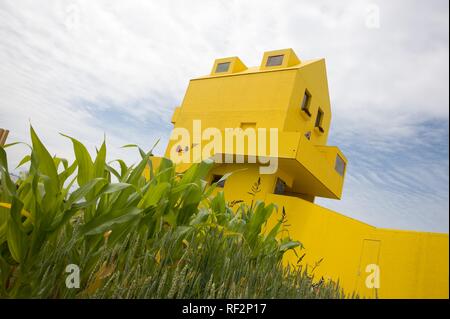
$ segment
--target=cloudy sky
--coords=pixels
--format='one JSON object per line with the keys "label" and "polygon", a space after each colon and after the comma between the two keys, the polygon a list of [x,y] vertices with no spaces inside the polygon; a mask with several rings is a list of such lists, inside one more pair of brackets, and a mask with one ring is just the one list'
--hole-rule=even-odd
{"label": "cloudy sky", "polygon": [[[447,232],[449,228],[449,116],[448,112],[449,96],[449,17],[447,0],[423,1],[349,1],[150,1],[0,0],[0,126],[11,130],[9,141],[29,141],[28,132],[29,122],[33,125],[52,153],[71,158],[71,144],[57,133],[62,132],[78,138],[87,144],[92,152],[106,133],[110,158],[125,158],[130,163],[138,159],[135,152],[119,148],[123,144],[136,143],[147,149],[160,137],[159,153],[163,152],[171,128],[170,119],[174,107],[181,103],[189,79],[208,73],[215,58],[238,55],[248,66],[259,65],[264,51],[292,47],[301,59],[326,58],[333,116],[329,142],[340,147],[348,157],[349,163],[342,201],[318,200],[321,205],[334,209],[344,214],[381,227]],[[16,147],[8,150],[11,163],[16,163],[27,149]]]}

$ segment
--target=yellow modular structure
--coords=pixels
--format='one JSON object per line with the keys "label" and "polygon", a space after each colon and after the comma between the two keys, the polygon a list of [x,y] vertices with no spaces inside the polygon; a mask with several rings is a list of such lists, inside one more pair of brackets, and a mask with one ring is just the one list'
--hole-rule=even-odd
{"label": "yellow modular structure", "polygon": [[[180,169],[204,157],[214,156],[216,164],[210,174],[210,183],[218,181],[225,173],[234,172],[221,186],[228,201],[238,200],[251,201],[252,197],[248,192],[255,181],[260,180],[260,190],[255,197],[285,208],[290,235],[304,244],[302,264],[307,264],[312,268],[317,265],[314,271],[316,278],[337,279],[347,292],[356,292],[365,297],[394,298],[448,298],[449,276],[448,251],[448,234],[390,230],[377,228],[314,204],[315,196],[340,199],[348,161],[338,147],[326,145],[331,119],[331,111],[325,63],[324,59],[301,61],[291,49],[265,52],[259,67],[248,68],[238,57],[225,58],[216,60],[209,75],[191,80],[181,106],[176,108],[172,120],[174,128],[165,156],[182,163]],[[286,256],[286,262],[297,264],[298,258],[293,254]],[[273,217],[272,223],[280,218],[281,210]],[[261,170],[273,164],[275,170]],[[229,138],[230,130],[235,134],[233,138]]]}

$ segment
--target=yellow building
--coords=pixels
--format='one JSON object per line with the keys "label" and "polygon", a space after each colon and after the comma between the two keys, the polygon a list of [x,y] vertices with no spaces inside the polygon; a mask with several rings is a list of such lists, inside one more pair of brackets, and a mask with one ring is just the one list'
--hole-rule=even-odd
{"label": "yellow building", "polygon": [[[291,49],[265,52],[260,66],[248,68],[238,57],[225,58],[216,60],[209,75],[191,80],[181,106],[176,108],[172,119],[174,133],[164,156],[183,163],[180,168],[205,157],[214,156],[216,164],[210,174],[210,183],[218,181],[225,173],[234,172],[221,186],[228,201],[238,200],[251,201],[253,197],[248,193],[255,181],[260,180],[260,190],[255,197],[285,208],[291,237],[300,241],[304,246],[302,263],[315,268],[314,273],[317,278],[338,280],[344,289],[349,292],[355,291],[364,297],[395,298],[448,298],[448,234],[390,230],[377,228],[314,204],[315,196],[340,200],[347,166],[347,159],[337,146],[326,146],[331,118],[331,111],[325,63],[324,59],[301,61]],[[276,170],[266,173],[260,169],[271,160],[276,161]],[[233,133],[243,133],[233,141],[226,138],[228,129],[238,128]],[[286,256],[286,262],[297,263],[297,257],[293,254]],[[183,130],[189,133],[189,138],[180,138]],[[281,210],[274,216],[272,222],[280,218]],[[215,128],[204,135],[204,128]],[[275,138],[268,136],[273,132],[269,128],[275,129]],[[276,149],[275,153],[269,151],[274,145]],[[211,142],[216,137],[216,144]]]}

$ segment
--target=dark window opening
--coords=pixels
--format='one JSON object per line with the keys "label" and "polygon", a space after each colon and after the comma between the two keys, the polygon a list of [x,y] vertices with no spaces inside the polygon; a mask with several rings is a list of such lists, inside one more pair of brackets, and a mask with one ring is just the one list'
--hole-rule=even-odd
{"label": "dark window opening", "polygon": [[226,72],[228,71],[230,66],[230,62],[225,62],[221,63],[218,63],[216,69],[216,71],[214,72],[219,73]]}
{"label": "dark window opening", "polygon": [[214,183],[218,184],[215,186],[222,188],[223,188],[225,184],[225,180],[220,181],[222,180],[220,179],[224,176],[222,175],[213,175],[213,177],[211,183],[212,184],[216,184]]}
{"label": "dark window opening", "polygon": [[324,113],[319,107],[316,119],[315,126],[316,127],[320,130],[319,131],[323,133],[324,131],[323,127],[322,126],[323,119],[324,115]]}
{"label": "dark window opening", "polygon": [[338,155],[336,156],[335,169],[342,177],[344,175],[345,171],[345,163],[343,159]]}
{"label": "dark window opening", "polygon": [[269,56],[267,60],[266,66],[278,66],[282,64],[283,62],[284,55],[277,55],[273,56]]}
{"label": "dark window opening", "polygon": [[283,195],[286,191],[286,184],[282,179],[278,178],[277,179],[275,187],[274,194]]}
{"label": "dark window opening", "polygon": [[308,116],[311,116],[310,110],[309,110],[311,102],[311,95],[308,90],[305,90],[305,91],[301,106],[301,110],[305,112]]}
{"label": "dark window opening", "polygon": [[305,133],[305,137],[309,140],[311,139],[311,131],[309,131]]}

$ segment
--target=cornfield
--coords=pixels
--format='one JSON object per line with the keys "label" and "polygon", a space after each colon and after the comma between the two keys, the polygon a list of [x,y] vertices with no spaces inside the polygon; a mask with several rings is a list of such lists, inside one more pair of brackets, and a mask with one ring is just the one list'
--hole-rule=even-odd
{"label": "cornfield", "polygon": [[[337,282],[315,280],[311,271],[301,265],[285,266],[282,262],[283,254],[289,250],[301,251],[301,244],[283,235],[284,217],[270,230],[265,224],[277,206],[259,201],[231,205],[225,201],[223,193],[214,191],[217,183],[210,185],[204,180],[213,163],[205,161],[193,165],[184,173],[177,173],[174,165],[169,159],[163,159],[159,167],[153,169],[151,160],[152,150],[146,152],[135,145],[125,145],[137,149],[141,157],[136,165],[128,166],[123,160],[107,161],[105,141],[97,150],[94,160],[83,144],[76,139],[66,136],[73,146],[75,160],[70,163],[65,159],[51,155],[30,126],[31,140],[30,153],[21,160],[18,167],[26,164],[30,167],[16,181],[10,176],[6,149],[15,145],[11,144],[0,147],[0,298],[342,298],[346,296]],[[79,270],[79,284],[72,288],[67,282],[69,265],[75,265]],[[143,178],[145,167],[150,167],[150,179]]]}

